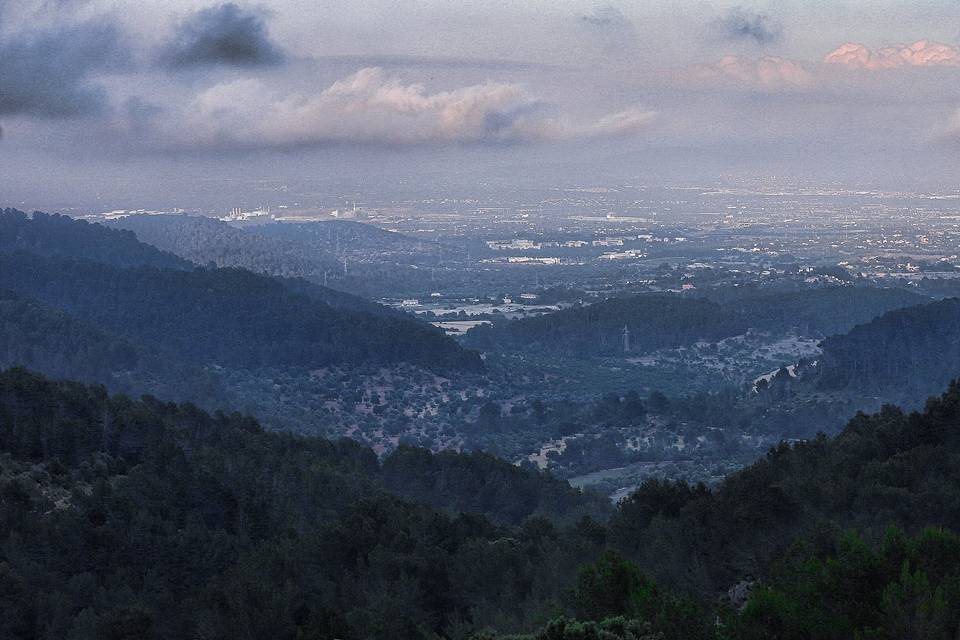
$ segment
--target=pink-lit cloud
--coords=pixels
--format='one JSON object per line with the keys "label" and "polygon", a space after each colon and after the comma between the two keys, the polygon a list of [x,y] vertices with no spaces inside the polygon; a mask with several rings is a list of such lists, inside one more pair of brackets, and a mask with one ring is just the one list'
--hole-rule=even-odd
{"label": "pink-lit cloud", "polygon": [[953,67],[960,66],[960,48],[927,40],[921,40],[907,46],[889,46],[876,49],[869,48],[861,44],[851,43],[844,44],[825,56],[824,63],[831,65],[839,65],[857,69],[876,70],[912,67],[937,67],[946,66]]}
{"label": "pink-lit cloud", "polygon": [[176,119],[176,124],[167,129],[164,141],[175,146],[289,146],[336,143],[402,145],[468,143],[507,143],[548,142],[635,134],[647,126],[655,114],[641,108],[631,108],[586,121],[574,120],[555,106],[537,98],[519,84],[490,81],[446,91],[430,92],[422,84],[405,82],[379,68],[364,68],[315,94],[285,93],[273,90],[257,79],[242,79],[218,84],[200,93]]}
{"label": "pink-lit cloud", "polygon": [[804,63],[780,57],[767,55],[756,58],[734,55],[729,55],[716,62],[695,65],[681,72],[681,79],[684,83],[699,86],[733,85],[744,88],[760,90],[805,89],[813,84],[814,76]]}
{"label": "pink-lit cloud", "polygon": [[[828,53],[820,62],[804,61],[769,55],[754,57],[739,55],[728,55],[715,62],[692,65],[677,75],[682,84],[714,89],[723,88],[770,92],[808,90],[827,87],[838,89],[856,81],[857,73],[894,69],[910,70],[923,68],[960,69],[960,47],[943,44],[927,40],[921,40],[907,46],[889,46],[872,49],[861,44],[847,43]],[[877,75],[872,82],[881,80]]]}

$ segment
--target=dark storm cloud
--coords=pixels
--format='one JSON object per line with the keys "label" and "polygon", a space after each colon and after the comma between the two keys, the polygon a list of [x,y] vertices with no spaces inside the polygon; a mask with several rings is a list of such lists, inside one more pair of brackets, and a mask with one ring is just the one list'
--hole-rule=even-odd
{"label": "dark storm cloud", "polygon": [[248,67],[276,65],[284,61],[284,53],[270,40],[263,16],[255,11],[248,11],[233,3],[226,4],[201,10],[193,14],[178,25],[176,34],[173,39],[163,50],[161,58],[166,67],[182,69],[218,65]]}
{"label": "dark storm cloud", "polygon": [[728,11],[726,15],[716,21],[714,26],[721,39],[733,41],[749,41],[759,45],[773,44],[780,41],[783,36],[783,26],[778,20],[767,15],[746,10],[741,7],[734,7]]}
{"label": "dark storm cloud", "polygon": [[620,28],[631,24],[619,9],[611,6],[596,8],[591,14],[581,16],[580,21],[585,24],[600,28]]}
{"label": "dark storm cloud", "polygon": [[612,6],[597,7],[592,13],[579,16],[578,21],[581,26],[601,48],[611,53],[628,49],[636,42],[637,36],[636,28],[632,21],[617,8]]}
{"label": "dark storm cloud", "polygon": [[89,22],[40,31],[21,33],[0,42],[0,115],[27,115],[47,117],[66,117],[99,113],[107,108],[107,98],[104,90],[92,77],[99,72],[119,68],[127,57],[117,30],[112,24],[103,22]]}

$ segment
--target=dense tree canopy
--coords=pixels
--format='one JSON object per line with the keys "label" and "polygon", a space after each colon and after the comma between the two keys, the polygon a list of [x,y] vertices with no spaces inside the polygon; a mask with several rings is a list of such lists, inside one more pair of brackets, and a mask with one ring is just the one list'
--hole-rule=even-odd
{"label": "dense tree canopy", "polygon": [[869,392],[891,392],[902,401],[917,401],[935,393],[960,374],[960,299],[950,298],[936,302],[892,311],[843,335],[830,337],[823,342],[818,384],[823,388],[854,388]]}
{"label": "dense tree canopy", "polygon": [[638,354],[691,344],[699,340],[715,341],[744,333],[750,329],[778,333],[797,331],[806,335],[829,335],[845,332],[886,312],[926,301],[924,296],[901,290],[846,286],[778,293],[751,292],[732,299],[711,300],[706,298],[672,294],[648,294],[611,298],[586,306],[564,309],[550,314],[476,327],[467,334],[467,344],[486,350],[511,350],[520,349],[575,356],[624,354],[623,328],[628,328],[630,352]]}
{"label": "dense tree canopy", "polygon": [[872,416],[857,415],[834,440],[823,436],[791,445],[781,444],[764,458],[728,478],[714,491],[672,483],[648,483],[622,503],[610,526],[611,541],[627,555],[669,583],[706,593],[725,588],[746,575],[760,575],[793,540],[823,527],[852,528],[877,535],[892,523],[912,530],[931,525],[960,531],[960,386],[953,384],[944,396],[930,401],[924,413],[906,414],[891,406]]}
{"label": "dense tree canopy", "polygon": [[[50,381],[20,369],[0,374],[0,597],[4,638],[489,638],[523,631],[526,639],[691,639],[814,638],[952,638],[958,623],[955,600],[960,592],[960,543],[953,532],[960,524],[959,464],[960,386],[954,386],[919,415],[891,410],[854,419],[841,436],[781,447],[714,490],[651,480],[619,507],[608,526],[579,514],[604,514],[600,505],[550,479],[484,456],[434,455],[404,447],[380,466],[373,452],[354,443],[267,433],[249,418],[156,401],[108,395],[102,387]],[[716,597],[748,577],[744,604]]]}
{"label": "dense tree canopy", "polygon": [[0,254],[0,286],[67,312],[86,322],[189,361],[230,366],[289,365],[315,367],[344,362],[409,362],[436,367],[479,369],[479,356],[463,349],[432,326],[410,320],[335,309],[306,295],[294,293],[272,278],[237,269],[198,269],[187,271],[142,267],[127,269],[99,263],[50,258],[20,252]]}
{"label": "dense tree canopy", "polygon": [[430,367],[477,369],[482,367],[478,356],[461,348],[439,330],[362,299],[304,281],[263,276],[241,269],[203,269],[137,240],[131,232],[37,212],[30,216],[14,210],[0,211],[0,287],[72,315],[80,321],[177,358],[195,363],[248,367],[278,365],[317,367],[335,363],[382,362],[409,362]]}
{"label": "dense tree canopy", "polygon": [[150,266],[159,268],[186,269],[193,268],[190,263],[176,256],[139,241],[132,232],[108,229],[100,225],[75,220],[66,216],[35,212],[30,215],[15,209],[1,209],[0,214],[0,252],[24,251],[44,256],[89,260],[123,267]]}
{"label": "dense tree canopy", "polygon": [[[6,637],[121,638],[245,637],[258,638],[418,638],[460,627],[465,634],[480,620],[514,626],[550,606],[562,585],[550,574],[569,573],[600,544],[589,525],[577,525],[565,532],[535,514],[575,516],[605,507],[553,480],[488,459],[467,457],[455,464],[470,481],[461,487],[423,487],[420,470],[408,463],[382,471],[373,452],[354,443],[266,433],[252,420],[235,414],[208,414],[192,406],[108,396],[102,387],[52,382],[19,369],[0,374],[0,597],[5,615]],[[499,494],[534,495],[527,504],[465,506],[477,484]],[[418,496],[450,515],[394,497],[384,489]],[[497,522],[524,522],[520,528],[507,528]],[[544,491],[523,488],[540,483]]]}

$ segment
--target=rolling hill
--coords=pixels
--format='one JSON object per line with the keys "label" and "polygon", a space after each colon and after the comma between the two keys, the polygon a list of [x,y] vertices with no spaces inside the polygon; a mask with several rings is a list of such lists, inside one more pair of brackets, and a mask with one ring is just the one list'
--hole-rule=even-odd
{"label": "rolling hill", "polygon": [[[561,586],[547,583],[548,566],[561,566],[549,538],[559,535],[559,522],[609,514],[610,506],[601,498],[583,495],[562,482],[491,459],[449,454],[433,462],[429,453],[406,452],[382,469],[372,451],[348,440],[332,441],[265,432],[249,417],[221,412],[210,415],[191,405],[107,395],[103,387],[51,381],[18,369],[0,373],[0,599],[0,636],[13,639],[42,637],[132,639],[203,637],[226,638],[413,638],[440,634],[458,624],[468,629],[498,620],[522,624],[523,610],[539,611]],[[457,475],[459,486],[424,486],[422,464]],[[589,549],[573,547],[562,556],[572,564],[589,555]],[[478,486],[495,499],[478,504],[473,489]],[[414,492],[433,508],[397,496]],[[489,579],[475,580],[481,567]],[[497,619],[495,611],[515,611]]]}
{"label": "rolling hill", "polygon": [[[139,239],[200,266],[237,267],[268,275],[291,278],[302,278],[345,291],[375,290],[381,293],[426,277],[418,269],[439,264],[458,255],[456,251],[427,240],[421,240],[359,222],[343,220],[301,223],[270,223],[239,228],[209,217],[174,215],[134,215],[107,222],[108,226],[134,232]],[[391,282],[391,287],[383,288],[383,282]]]}
{"label": "rolling hill", "polygon": [[916,403],[935,393],[960,374],[960,299],[951,298],[892,311],[854,328],[848,333],[827,338],[822,344],[823,353],[819,360],[817,383],[820,388],[839,389],[853,389],[863,393],[876,394],[882,393],[893,401]]}
{"label": "rolling hill", "polygon": [[139,241],[133,232],[116,229],[108,229],[101,225],[75,220],[66,216],[36,212],[30,215],[15,209],[1,209],[0,214],[0,252],[6,253],[20,251],[47,257],[68,258],[98,262],[120,267],[149,266],[159,268],[187,270],[193,267],[191,263],[170,253]]}
{"label": "rolling hill", "polygon": [[219,220],[203,216],[169,215],[134,215],[107,222],[105,226],[132,231],[140,241],[167,251],[200,266],[232,267],[243,268],[254,272],[283,277],[322,277],[325,270],[336,274],[341,268],[334,254],[313,250],[301,243],[274,238],[231,226]]}
{"label": "rolling hill", "polygon": [[[43,362],[53,364],[43,340],[56,342],[53,329],[62,330],[64,345],[90,342],[95,335],[103,337],[103,353],[113,353],[113,341],[125,341],[129,349],[144,349],[182,364],[254,367],[265,366],[320,367],[331,364],[387,363],[404,362],[430,367],[479,369],[479,356],[464,349],[432,327],[361,298],[294,278],[275,278],[240,269],[199,269],[187,261],[137,240],[130,231],[112,229],[64,217],[4,210],[0,218],[0,289],[14,293],[19,300],[7,299],[8,318],[26,326],[27,318],[43,314],[52,332],[31,347],[48,353]],[[60,357],[66,361],[79,356],[65,352]]]}
{"label": "rolling hill", "polygon": [[439,330],[420,322],[339,309],[291,291],[275,279],[238,269],[198,269],[186,271],[145,267],[126,269],[99,263],[45,257],[19,252],[0,254],[0,287],[70,314],[87,323],[170,354],[179,359],[200,364],[243,367],[290,366],[317,368],[333,364],[384,363],[408,362],[428,367],[480,369],[480,357],[458,345]]}
{"label": "rolling hill", "polygon": [[607,524],[605,506],[550,478],[490,458],[402,449],[379,465],[373,452],[353,443],[266,433],[250,418],[228,413],[208,414],[190,405],[108,395],[102,387],[56,382],[16,369],[0,373],[0,601],[9,613],[0,620],[3,637],[163,638],[176,637],[501,638],[491,628],[517,632],[534,629],[562,613],[539,631],[516,640],[579,639],[750,640],[769,637],[800,638],[899,637],[920,623],[932,638],[949,638],[960,622],[960,611],[951,606],[960,590],[960,497],[960,386],[954,385],[922,413],[906,414],[894,408],[852,420],[841,435],[782,446],[714,488],[650,480],[618,506]]}
{"label": "rolling hill", "polygon": [[575,307],[540,316],[500,322],[471,329],[467,334],[464,343],[474,348],[489,350],[523,350],[570,356],[615,355],[624,353],[623,328],[629,328],[631,353],[638,354],[687,345],[703,340],[712,342],[753,330],[776,333],[795,332],[803,335],[824,336],[847,331],[888,311],[920,303],[929,298],[903,290],[860,287],[834,287],[782,293],[752,295],[722,302],[691,296],[671,294],[647,294],[611,298],[586,306]]}

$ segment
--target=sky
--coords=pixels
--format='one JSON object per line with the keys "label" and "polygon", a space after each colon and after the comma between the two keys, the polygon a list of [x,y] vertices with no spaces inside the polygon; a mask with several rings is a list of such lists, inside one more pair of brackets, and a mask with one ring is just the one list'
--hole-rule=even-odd
{"label": "sky", "polygon": [[543,186],[631,183],[695,183],[748,179],[867,185],[889,189],[954,188],[960,173],[960,8],[957,0],[771,0],[753,3],[690,1],[651,2],[386,0],[237,2],[78,0],[0,0],[0,206],[175,206],[199,198],[212,206],[229,205],[231,181],[247,184],[259,180],[316,180],[333,188],[401,184],[429,195],[438,185],[515,184]]}

